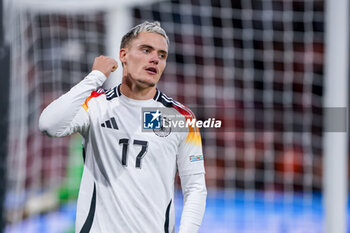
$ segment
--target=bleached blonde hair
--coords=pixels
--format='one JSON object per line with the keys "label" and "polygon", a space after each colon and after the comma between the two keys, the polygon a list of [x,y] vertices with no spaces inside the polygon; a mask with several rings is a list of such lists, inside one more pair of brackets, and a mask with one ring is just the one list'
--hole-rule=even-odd
{"label": "bleached blonde hair", "polygon": [[143,32],[147,32],[154,33],[158,34],[164,37],[169,45],[169,39],[164,29],[161,27],[159,22],[158,21],[150,22],[146,21],[134,27],[128,32],[124,35],[121,41],[120,49],[122,48],[126,48],[130,42],[134,39],[138,37],[139,33]]}

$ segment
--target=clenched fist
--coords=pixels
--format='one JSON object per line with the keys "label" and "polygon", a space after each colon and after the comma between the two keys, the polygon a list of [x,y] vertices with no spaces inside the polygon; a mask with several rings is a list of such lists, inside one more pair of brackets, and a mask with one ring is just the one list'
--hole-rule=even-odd
{"label": "clenched fist", "polygon": [[116,60],[110,57],[104,56],[101,55],[101,56],[95,58],[92,68],[92,70],[97,70],[102,72],[108,79],[108,77],[112,71],[113,72],[117,69],[118,65]]}

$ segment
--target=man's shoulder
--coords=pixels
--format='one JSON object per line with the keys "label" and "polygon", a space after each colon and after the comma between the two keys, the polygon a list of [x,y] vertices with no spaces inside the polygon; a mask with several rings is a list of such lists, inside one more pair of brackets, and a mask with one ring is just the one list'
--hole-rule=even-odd
{"label": "man's shoulder", "polygon": [[120,87],[120,85],[119,85],[117,86],[116,86],[107,90],[102,89],[102,92],[104,92],[106,100],[110,101],[111,100],[120,96],[121,96]]}
{"label": "man's shoulder", "polygon": [[109,101],[115,98],[120,96],[120,91],[117,86],[107,90],[102,88],[98,88],[97,90],[91,92],[90,96],[86,98],[84,103],[83,106],[85,109],[86,111],[89,107],[89,105],[93,104],[93,105],[97,104],[99,105],[105,102],[105,101]]}
{"label": "man's shoulder", "polygon": [[176,109],[175,110],[186,117],[195,118],[193,112],[188,107],[176,100],[168,96],[162,92],[158,90],[158,94],[156,96],[155,100],[161,103],[164,107]]}
{"label": "man's shoulder", "polygon": [[91,97],[100,97],[103,101],[104,99],[108,101],[109,101],[120,96],[120,91],[118,86],[114,87],[109,89],[99,88],[95,91],[91,92]]}

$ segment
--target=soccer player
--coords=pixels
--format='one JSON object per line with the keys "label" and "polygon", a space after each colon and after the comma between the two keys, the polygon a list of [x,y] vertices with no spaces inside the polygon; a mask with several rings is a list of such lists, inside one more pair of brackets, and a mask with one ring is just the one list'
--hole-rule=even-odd
{"label": "soccer player", "polygon": [[[194,119],[190,110],[159,91],[156,86],[165,68],[169,43],[167,35],[158,22],[151,23],[146,21],[130,30],[121,40],[120,55],[123,71],[122,84],[105,92],[99,88],[117,67],[117,62],[109,57],[101,56],[96,58],[92,67],[92,72],[65,94],[54,101],[42,112],[39,122],[39,129],[51,137],[62,137],[78,132],[84,137],[84,169],[78,198],[76,224],[76,232],[121,233],[146,233],[175,232],[174,199],[174,179],[178,170],[184,197],[184,203],[179,232],[194,233],[198,231],[204,214],[206,199],[206,191],[202,150],[200,134],[196,128],[190,127],[184,133],[173,130],[155,130],[151,132],[143,132],[142,109],[146,107],[164,108],[174,110],[186,119]],[[153,117],[158,119],[160,113],[156,112]]]}

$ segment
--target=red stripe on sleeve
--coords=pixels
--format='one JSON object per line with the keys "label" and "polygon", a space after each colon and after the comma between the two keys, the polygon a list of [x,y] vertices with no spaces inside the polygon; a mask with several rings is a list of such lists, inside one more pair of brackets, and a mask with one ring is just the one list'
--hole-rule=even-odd
{"label": "red stripe on sleeve", "polygon": [[97,97],[105,93],[103,92],[99,92],[101,93],[94,91],[93,90],[88,98],[87,97],[83,105],[83,107],[87,112],[88,108],[88,105],[87,105],[89,101],[93,98]]}

